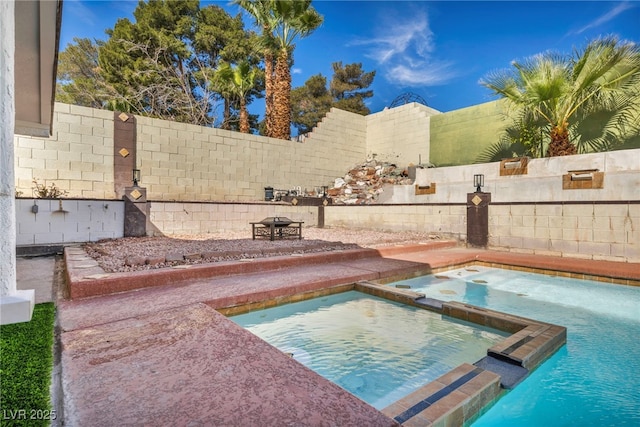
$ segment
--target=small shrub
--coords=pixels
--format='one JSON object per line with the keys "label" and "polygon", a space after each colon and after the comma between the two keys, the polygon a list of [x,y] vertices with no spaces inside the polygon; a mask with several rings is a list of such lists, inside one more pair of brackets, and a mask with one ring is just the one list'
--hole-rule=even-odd
{"label": "small shrub", "polygon": [[35,185],[32,187],[35,198],[43,198],[54,199],[66,196],[68,192],[57,187],[53,181],[47,188],[46,184],[41,184],[35,179],[31,182]]}

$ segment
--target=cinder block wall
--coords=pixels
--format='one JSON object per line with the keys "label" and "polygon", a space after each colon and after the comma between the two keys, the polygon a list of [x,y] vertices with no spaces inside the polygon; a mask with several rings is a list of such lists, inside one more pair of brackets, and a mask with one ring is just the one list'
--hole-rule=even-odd
{"label": "cinder block wall", "polygon": [[287,189],[298,187],[311,189],[332,184],[335,178],[342,175],[365,157],[364,128],[364,117],[355,114],[333,109],[304,143],[288,141],[142,117],[138,117],[138,165],[142,175],[141,185],[147,188],[147,195],[150,200],[215,201],[255,201],[264,199],[264,188],[270,186],[279,189]]}
{"label": "cinder block wall", "polygon": [[457,165],[469,165],[474,163],[479,155],[488,147],[498,142],[500,134],[507,123],[504,118],[504,101],[494,101],[452,111],[431,117],[430,152],[430,162],[439,167]]}
{"label": "cinder block wall", "polygon": [[425,163],[430,162],[430,153],[431,147],[430,143],[431,121],[432,116],[440,115],[441,113],[429,107],[415,103],[405,105],[366,116],[367,132],[366,144],[367,155],[371,156],[375,154],[376,159],[395,163],[402,167],[412,164]]}
{"label": "cinder block wall", "polygon": [[16,135],[14,139],[15,155],[16,190],[22,192],[23,197],[32,197],[33,179],[48,186],[54,183],[59,188],[69,192],[69,197],[99,198],[114,199],[113,156],[113,112],[57,103],[54,110],[52,136],[48,138],[31,137]]}
{"label": "cinder block wall", "polygon": [[[485,175],[485,187],[481,190],[491,193],[492,203],[489,207],[489,247],[493,249],[549,255],[636,262],[640,262],[640,149],[621,151],[529,160],[527,175],[500,176],[500,163],[425,169],[417,170],[417,183],[421,185],[436,183],[436,193],[415,196],[415,186],[394,186],[385,190],[392,194],[387,200],[395,204],[356,207],[346,206],[330,206],[325,209],[325,225],[354,228],[373,228],[393,230],[418,230],[437,233],[465,240],[466,234],[466,195],[475,191],[473,184],[473,174]],[[604,173],[604,189],[563,189],[562,176],[570,170],[597,169]]]}
{"label": "cinder block wall", "polygon": [[344,205],[326,206],[325,211],[325,226],[330,227],[344,227],[354,229],[374,229],[386,231],[417,231],[437,234],[462,241],[466,239],[466,204],[432,204],[426,205],[408,204],[406,205]]}
{"label": "cinder block wall", "polygon": [[[137,160],[149,201],[158,200],[151,205],[151,221],[165,234],[208,232],[229,229],[248,229],[248,223],[268,216],[285,215],[310,225],[316,223],[317,208],[285,208],[277,204],[223,203],[174,205],[164,202],[230,201],[239,202],[263,200],[265,185],[283,189],[328,185],[379,147],[389,147],[387,153],[407,152],[407,163],[419,161],[415,157],[429,138],[429,126],[423,135],[411,136],[409,130],[431,121],[431,149],[455,146],[436,134],[440,126],[452,132],[463,123],[453,119],[463,114],[481,121],[497,115],[497,102],[462,111],[432,115],[422,106],[409,105],[397,108],[406,112],[406,124],[393,109],[368,117],[333,109],[303,143],[273,139],[140,117],[137,124],[138,148]],[[435,181],[437,189],[434,195],[415,196],[414,186],[396,186],[387,201],[406,205],[348,207],[332,206],[325,208],[325,225],[390,230],[419,230],[449,235],[462,240],[466,237],[465,193],[472,192],[472,174],[485,173],[485,190],[492,193],[493,204],[490,208],[490,246],[497,249],[634,261],[640,261],[639,208],[640,192],[640,149],[532,161],[527,176],[499,176],[499,163],[417,170],[417,183],[423,186]],[[56,103],[52,138],[15,137],[17,190],[31,197],[32,180],[37,178],[46,185],[53,183],[74,198],[114,199],[113,158],[113,112]],[[18,244],[66,242],[119,236],[118,231],[91,226],[96,209],[90,208],[89,226],[84,213],[74,219],[65,199],[63,222],[53,213],[59,206],[43,207],[53,218],[36,224],[26,205],[17,209],[20,231]],[[561,175],[572,169],[598,169],[605,172],[604,189],[582,190],[562,190]],[[495,124],[484,128],[480,125],[473,134],[483,141],[496,133]],[[458,160],[474,150],[464,148]],[[473,113],[487,108],[485,116]]]}
{"label": "cinder block wall", "polygon": [[227,231],[245,231],[248,238],[252,236],[250,222],[257,222],[267,217],[280,216],[286,217],[294,221],[304,221],[303,227],[313,226],[317,224],[318,207],[308,206],[294,206],[287,204],[274,202],[268,203],[235,203],[207,202],[199,203],[177,202],[150,202],[150,220],[156,229],[154,233],[168,235],[213,233]]}
{"label": "cinder block wall", "polygon": [[640,262],[640,201],[632,202],[607,203],[603,204],[593,203],[504,204],[489,206],[489,247],[494,249],[545,255],[578,257],[587,259]]}

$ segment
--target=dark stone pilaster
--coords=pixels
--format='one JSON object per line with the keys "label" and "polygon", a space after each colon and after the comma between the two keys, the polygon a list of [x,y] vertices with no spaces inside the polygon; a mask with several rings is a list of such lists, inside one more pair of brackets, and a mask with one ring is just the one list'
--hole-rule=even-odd
{"label": "dark stone pilaster", "polygon": [[491,193],[476,192],[467,194],[467,245],[475,247],[486,247],[488,243],[488,207],[491,201]]}
{"label": "dark stone pilaster", "polygon": [[117,198],[122,198],[125,194],[125,187],[132,185],[132,172],[136,167],[136,121],[134,115],[115,111],[114,116],[114,189]]}
{"label": "dark stone pilaster", "polygon": [[322,206],[318,206],[318,210],[317,225],[318,228],[324,228],[325,222],[325,214],[324,205],[320,205]]}
{"label": "dark stone pilaster", "polygon": [[146,197],[146,189],[141,187],[134,186],[132,187],[125,187],[123,199],[125,201],[124,222],[124,237],[143,237],[147,235],[147,221],[149,208]]}

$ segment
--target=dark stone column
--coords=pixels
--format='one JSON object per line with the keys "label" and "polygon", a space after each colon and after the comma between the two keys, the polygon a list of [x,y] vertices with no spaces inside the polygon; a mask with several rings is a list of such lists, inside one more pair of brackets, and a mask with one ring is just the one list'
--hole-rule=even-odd
{"label": "dark stone column", "polygon": [[324,228],[325,217],[324,212],[324,205],[322,205],[318,207],[317,227],[320,228]]}
{"label": "dark stone column", "polygon": [[147,235],[147,229],[148,207],[146,195],[146,188],[134,186],[132,187],[125,187],[123,199],[125,201],[124,222],[124,237],[143,237]]}
{"label": "dark stone column", "polygon": [[318,207],[318,211],[317,226],[319,228],[324,228],[325,224],[325,214],[324,207],[332,204],[332,199],[328,197],[325,195],[320,199],[320,203]]}
{"label": "dark stone column", "polygon": [[488,207],[491,201],[491,193],[476,192],[467,194],[467,245],[475,247],[486,247],[488,243]]}
{"label": "dark stone column", "polygon": [[124,196],[125,188],[132,184],[132,172],[136,167],[136,121],[134,115],[120,112],[114,112],[114,190],[117,198],[121,198]]}

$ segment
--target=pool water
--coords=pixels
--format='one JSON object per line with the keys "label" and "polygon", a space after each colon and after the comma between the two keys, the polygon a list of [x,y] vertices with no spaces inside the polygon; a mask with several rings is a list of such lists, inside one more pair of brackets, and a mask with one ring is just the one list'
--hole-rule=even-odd
{"label": "pool water", "polygon": [[301,363],[380,410],[463,363],[473,363],[485,356],[487,349],[508,335],[499,331],[452,319],[445,319],[434,313],[355,291],[351,291],[230,317],[235,322],[294,358]]}
{"label": "pool water", "polygon": [[411,286],[411,290],[445,301],[454,300],[561,325],[567,327],[567,344],[545,362],[520,384],[502,398],[474,423],[473,427],[486,426],[633,426],[640,425],[640,292],[640,288],[475,266],[394,283]]}

